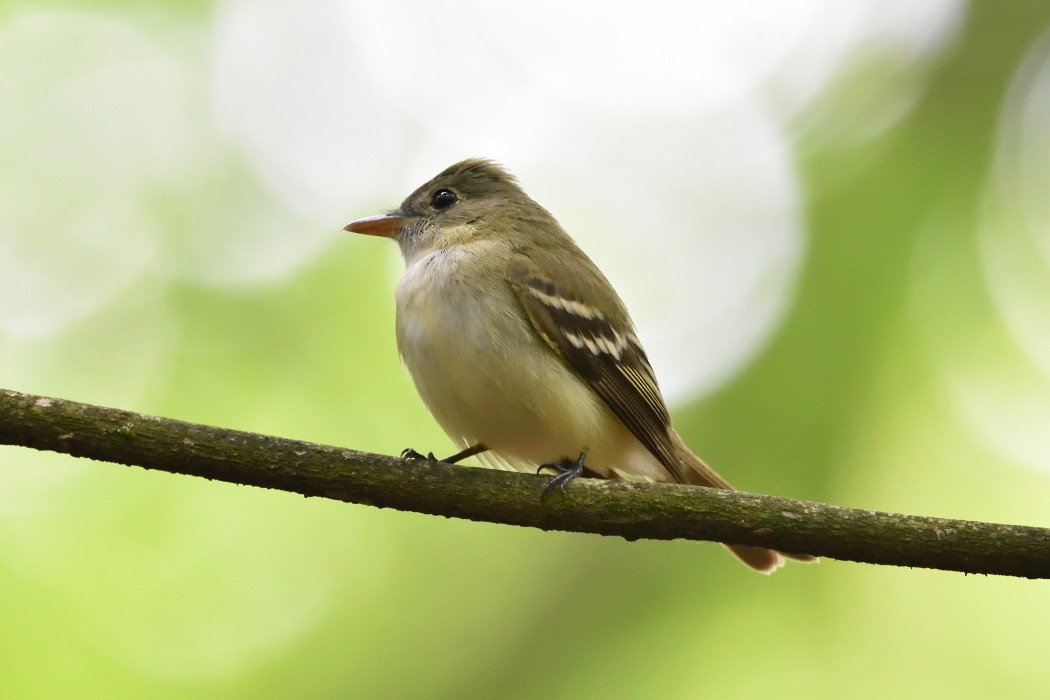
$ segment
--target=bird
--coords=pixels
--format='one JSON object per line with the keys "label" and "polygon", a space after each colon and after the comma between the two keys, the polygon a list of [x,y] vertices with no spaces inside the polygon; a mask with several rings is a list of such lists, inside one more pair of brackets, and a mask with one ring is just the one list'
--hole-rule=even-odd
{"label": "bird", "polygon": [[[451,165],[406,197],[397,209],[346,224],[345,231],[394,239],[404,259],[405,271],[395,290],[397,349],[425,405],[460,451],[442,461],[454,463],[475,455],[488,466],[525,471],[548,467],[556,472],[544,493],[560,489],[579,476],[676,483],[732,490],[732,486],[692,451],[674,429],[666,403],[626,307],[606,277],[549,212],[525,193],[516,177],[491,159],[471,158]],[[769,574],[790,558],[811,562],[813,557],[730,543],[727,547],[744,565]],[[408,448],[401,454],[407,458],[436,460]]]}

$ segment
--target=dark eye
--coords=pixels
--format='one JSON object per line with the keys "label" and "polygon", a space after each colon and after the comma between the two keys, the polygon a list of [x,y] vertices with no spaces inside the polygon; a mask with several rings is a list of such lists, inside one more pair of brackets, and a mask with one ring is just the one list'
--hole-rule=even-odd
{"label": "dark eye", "polygon": [[448,208],[455,204],[458,200],[458,196],[450,190],[446,189],[441,189],[434,193],[431,202],[431,206],[435,209],[440,211]]}

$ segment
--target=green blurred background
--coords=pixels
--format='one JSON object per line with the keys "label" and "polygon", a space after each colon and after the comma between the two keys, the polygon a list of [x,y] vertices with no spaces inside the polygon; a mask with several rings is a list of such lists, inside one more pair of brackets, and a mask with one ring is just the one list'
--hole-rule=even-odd
{"label": "green blurred background", "polygon": [[[674,404],[675,424],[694,447],[741,488],[865,508],[1050,527],[1050,5],[1044,1],[699,4],[595,5],[449,3],[368,5],[312,0],[302,3],[5,2],[0,14],[0,387],[379,452],[451,448],[417,398],[394,350],[392,292],[401,265],[394,245],[339,234],[346,221],[391,207],[424,179],[462,156],[494,156],[513,169],[621,285]],[[0,693],[5,697],[924,697],[1046,697],[1050,592],[1045,583],[838,563],[788,567],[770,578],[750,574],[713,544],[639,542],[484,525],[367,508],[4,447],[0,452]]]}

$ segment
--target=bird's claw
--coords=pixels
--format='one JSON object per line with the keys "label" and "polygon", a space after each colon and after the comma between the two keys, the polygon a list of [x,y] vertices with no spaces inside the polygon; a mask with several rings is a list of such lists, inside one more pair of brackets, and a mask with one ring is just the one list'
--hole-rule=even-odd
{"label": "bird's claw", "polygon": [[430,462],[434,462],[438,461],[433,453],[434,452],[428,452],[426,456],[411,448],[405,448],[400,455],[403,460],[421,460]]}
{"label": "bird's claw", "polygon": [[559,463],[548,463],[540,465],[537,470],[537,474],[545,468],[552,469],[557,472],[550,480],[543,490],[541,498],[546,497],[552,490],[563,491],[568,484],[583,474],[585,470],[584,464],[586,453],[582,451],[575,461],[564,460]]}
{"label": "bird's claw", "polygon": [[464,459],[486,452],[489,449],[482,443],[477,443],[466,448],[444,459],[437,459],[432,451],[425,456],[411,448],[407,448],[401,452],[402,459],[409,460],[420,460],[434,463],[455,464]]}

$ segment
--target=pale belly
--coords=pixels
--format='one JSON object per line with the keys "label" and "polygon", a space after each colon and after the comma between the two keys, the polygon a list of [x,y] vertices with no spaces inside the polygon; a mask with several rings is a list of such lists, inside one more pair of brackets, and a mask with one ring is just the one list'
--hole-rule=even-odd
{"label": "pale belly", "polygon": [[[494,295],[482,295],[440,267],[452,261],[438,259],[420,261],[407,272],[397,290],[397,338],[400,353],[425,404],[448,435],[461,447],[483,443],[508,467],[532,471],[541,464],[574,458],[586,451],[586,467],[606,476],[614,469],[664,482],[670,476],[584,381],[575,376],[535,332],[507,284]],[[428,278],[436,272],[444,279],[441,285]]]}

